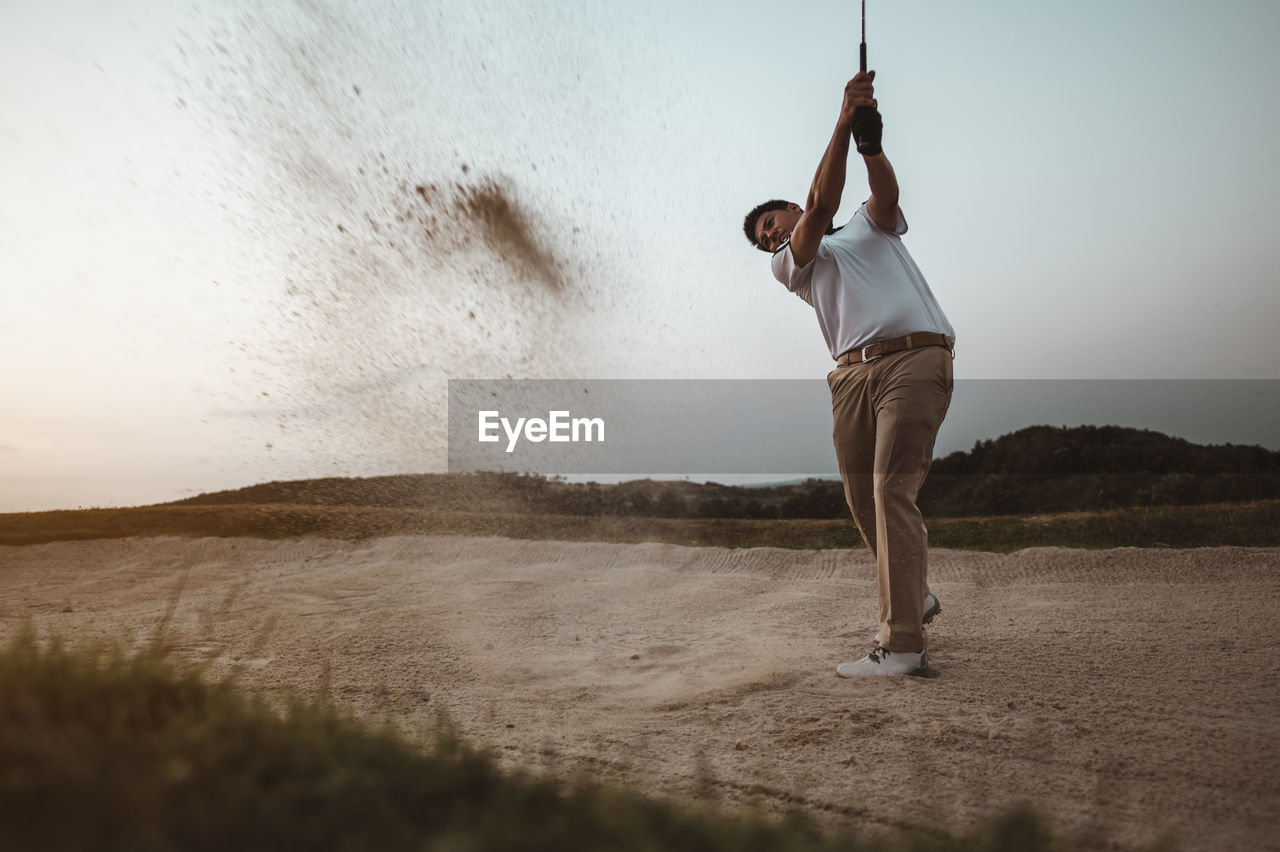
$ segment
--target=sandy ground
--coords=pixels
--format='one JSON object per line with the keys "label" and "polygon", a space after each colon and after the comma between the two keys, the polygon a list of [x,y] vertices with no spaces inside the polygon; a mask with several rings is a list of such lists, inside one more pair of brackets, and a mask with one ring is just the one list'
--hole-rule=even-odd
{"label": "sandy ground", "polygon": [[10,635],[28,615],[42,634],[150,637],[166,622],[180,652],[257,689],[328,694],[370,716],[388,716],[419,732],[441,713],[512,765],[588,773],[662,795],[706,797],[730,806],[746,802],[772,810],[801,806],[824,820],[878,829],[906,822],[960,826],[1018,800],[1032,800],[1063,826],[1134,844],[1172,835],[1188,849],[1280,849],[1280,627],[1280,549],[1096,550],[1037,548],[1006,555],[940,550],[931,553],[931,582],[945,609],[930,631],[932,676],[857,682],[835,678],[834,665],[865,653],[874,632],[874,563],[863,553],[517,541],[496,538],[400,537],[367,541],[144,538],[0,548],[0,634]]}

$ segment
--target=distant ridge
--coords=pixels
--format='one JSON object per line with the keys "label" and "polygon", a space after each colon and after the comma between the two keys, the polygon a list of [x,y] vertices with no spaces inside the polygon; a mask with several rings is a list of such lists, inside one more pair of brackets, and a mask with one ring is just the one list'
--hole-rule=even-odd
{"label": "distant ridge", "polygon": [[931,468],[932,473],[1010,473],[1033,474],[1128,473],[1170,473],[1213,474],[1239,472],[1259,473],[1280,471],[1280,452],[1273,452],[1259,446],[1226,445],[1199,445],[1152,430],[1115,426],[1054,427],[1039,425],[1024,428],[993,440],[977,441],[971,451],[957,451],[935,461]]}
{"label": "distant ridge", "polygon": [[[1151,430],[1116,426],[1053,427],[1039,424],[975,444],[972,450],[954,452],[933,462],[919,501],[925,514],[951,517],[1106,509],[1128,506],[1189,504],[1259,500],[1280,497],[1280,454],[1258,446],[1196,444]],[[613,485],[564,482],[556,478],[515,474],[410,474],[364,478],[332,478],[261,483],[239,489],[198,495],[172,504],[196,506],[274,504],[388,507],[505,513],[730,518],[848,518],[841,482],[837,479],[813,478],[751,487],[640,479]]]}

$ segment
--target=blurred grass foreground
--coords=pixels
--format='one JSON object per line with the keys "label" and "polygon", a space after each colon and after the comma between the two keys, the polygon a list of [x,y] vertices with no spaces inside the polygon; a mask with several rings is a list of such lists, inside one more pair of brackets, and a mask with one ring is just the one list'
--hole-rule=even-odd
{"label": "blurred grass foreground", "polygon": [[175,662],[158,646],[133,654],[101,645],[76,647],[41,641],[26,627],[0,653],[0,849],[19,850],[618,850],[1028,850],[1077,848],[1052,835],[1034,812],[1018,807],[960,837],[906,828],[865,840],[821,830],[800,814],[780,820],[749,812],[731,813],[652,799],[585,781],[571,783],[502,770],[489,754],[462,742],[443,727],[421,744],[387,727],[373,728],[325,703],[294,701],[281,711],[225,682],[209,683],[199,670]]}

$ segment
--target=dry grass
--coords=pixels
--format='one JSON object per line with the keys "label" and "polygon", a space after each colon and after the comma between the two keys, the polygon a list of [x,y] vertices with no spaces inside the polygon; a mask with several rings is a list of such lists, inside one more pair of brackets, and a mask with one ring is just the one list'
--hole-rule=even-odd
{"label": "dry grass", "polygon": [[[799,520],[682,519],[508,513],[376,507],[255,504],[210,506],[176,505],[0,514],[0,545],[25,545],[56,541],[141,536],[240,536],[270,538],[319,537],[354,539],[394,535],[445,535],[494,536],[538,540],[636,542],[651,541],[693,546],[819,548],[861,547],[861,539],[851,521]],[[1120,547],[1280,546],[1280,500],[1245,503],[1119,509],[1089,513],[942,519],[927,519],[931,546],[1005,552],[1033,546]]]}

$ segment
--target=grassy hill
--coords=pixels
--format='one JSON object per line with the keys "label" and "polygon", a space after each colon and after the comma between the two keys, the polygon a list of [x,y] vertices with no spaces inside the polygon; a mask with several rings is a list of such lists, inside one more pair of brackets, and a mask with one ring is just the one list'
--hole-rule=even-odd
{"label": "grassy hill", "polygon": [[[0,515],[0,545],[140,535],[311,536],[350,538],[400,534],[498,535],[524,539],[642,541],[721,546],[861,547],[838,481],[818,480],[758,487],[643,479],[612,485],[573,483],[538,476],[488,473],[407,475],[269,482],[155,506]],[[1257,447],[1204,447],[1149,431],[1111,427],[1055,428],[1037,425],[936,460],[919,499],[933,546],[1004,551],[1043,545],[1086,547],[1145,546],[1280,545],[1280,454]]]}
{"label": "grassy hill", "polygon": [[[1112,426],[1052,427],[1035,425],[935,460],[919,499],[922,512],[933,517],[968,517],[1110,510],[1124,507],[1188,505],[1280,499],[1280,453],[1255,446],[1202,446],[1152,431]],[[515,474],[424,474],[351,479],[326,479],[267,483],[194,497],[174,504],[195,506],[269,504],[414,508],[453,511],[659,518],[842,519],[848,516],[840,481],[821,479],[759,487],[642,479],[614,485],[575,483]]]}

